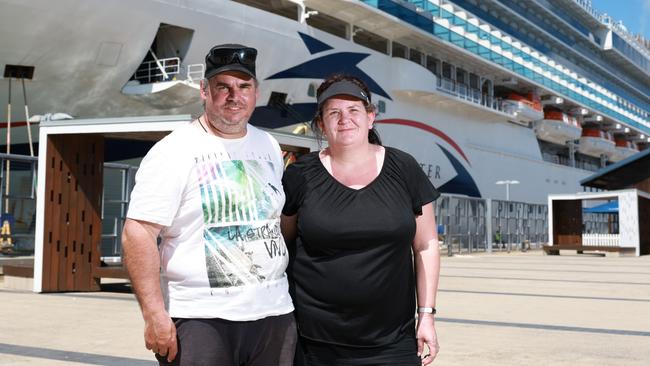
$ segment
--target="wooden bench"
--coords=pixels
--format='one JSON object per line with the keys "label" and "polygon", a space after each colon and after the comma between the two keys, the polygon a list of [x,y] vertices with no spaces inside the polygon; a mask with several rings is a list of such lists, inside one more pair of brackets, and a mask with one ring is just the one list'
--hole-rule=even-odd
{"label": "wooden bench", "polygon": [[634,250],[634,248],[625,248],[610,246],[593,246],[578,244],[570,244],[566,245],[544,245],[543,248],[545,254],[550,255],[560,255],[560,250],[575,250],[578,254],[582,254],[586,251],[609,252],[626,252],[630,250]]}

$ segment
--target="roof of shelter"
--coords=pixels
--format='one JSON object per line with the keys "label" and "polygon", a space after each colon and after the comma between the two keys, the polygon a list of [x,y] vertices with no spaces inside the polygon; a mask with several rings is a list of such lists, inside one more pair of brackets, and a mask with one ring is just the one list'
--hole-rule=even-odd
{"label": "roof of shelter", "polygon": [[580,181],[580,185],[610,190],[621,189],[626,188],[643,180],[650,178],[650,147],[625,159],[601,169],[594,174]]}

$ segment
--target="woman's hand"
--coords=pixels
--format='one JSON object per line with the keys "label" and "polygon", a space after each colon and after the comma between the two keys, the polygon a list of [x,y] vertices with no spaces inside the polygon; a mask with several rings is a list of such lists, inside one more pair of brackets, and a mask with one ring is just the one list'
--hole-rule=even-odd
{"label": "woman's hand", "polygon": [[[418,316],[417,335],[418,355],[422,360],[422,365],[428,365],[433,362],[439,351],[439,347],[436,330],[435,329],[435,320],[433,314],[425,313],[420,313]],[[427,355],[423,357],[425,343],[427,346],[429,351]]]}

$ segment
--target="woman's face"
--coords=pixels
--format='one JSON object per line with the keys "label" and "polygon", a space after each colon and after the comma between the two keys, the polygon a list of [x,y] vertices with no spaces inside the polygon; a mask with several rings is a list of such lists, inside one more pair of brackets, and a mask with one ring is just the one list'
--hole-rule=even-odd
{"label": "woman's face", "polygon": [[367,112],[362,101],[356,98],[344,95],[338,95],[326,100],[322,108],[320,126],[330,146],[339,147],[367,143],[368,141],[368,132],[375,120],[375,112]]}

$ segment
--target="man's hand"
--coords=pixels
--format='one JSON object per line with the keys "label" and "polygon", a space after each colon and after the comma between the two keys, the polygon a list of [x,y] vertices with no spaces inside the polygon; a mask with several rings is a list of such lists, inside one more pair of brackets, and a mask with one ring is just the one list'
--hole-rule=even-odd
{"label": "man's hand", "polygon": [[145,317],[145,330],[144,335],[146,348],[161,356],[166,357],[168,362],[173,361],[177,354],[178,349],[177,344],[176,329],[175,325],[167,313],[168,312],[162,312],[154,315]]}
{"label": "man's hand", "polygon": [[[418,355],[422,360],[422,365],[428,365],[432,363],[439,351],[439,347],[436,330],[435,329],[435,322],[433,314],[425,313],[420,313],[418,316],[417,335]],[[428,345],[429,352],[426,357],[422,357],[424,350],[424,344]]]}

